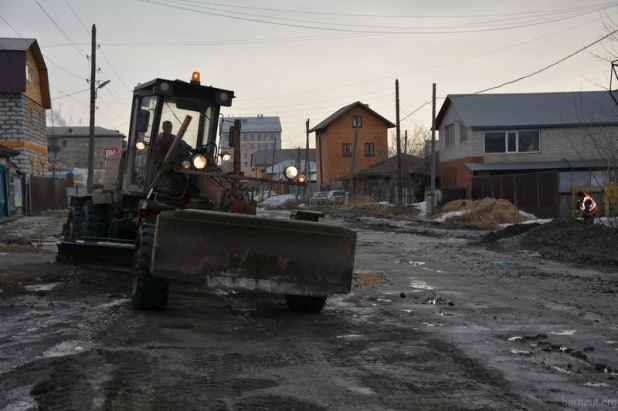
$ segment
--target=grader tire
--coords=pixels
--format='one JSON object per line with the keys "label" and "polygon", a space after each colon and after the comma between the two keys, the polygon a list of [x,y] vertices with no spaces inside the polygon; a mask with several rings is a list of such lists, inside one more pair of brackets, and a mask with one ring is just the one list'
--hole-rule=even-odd
{"label": "grader tire", "polygon": [[134,307],[139,310],[158,311],[165,310],[167,306],[169,290],[169,281],[164,279],[155,278],[150,273],[150,265],[154,243],[155,225],[153,221],[143,220],[140,224],[138,231],[136,242],[136,248],[134,258],[132,296],[132,302]]}
{"label": "grader tire", "polygon": [[81,238],[81,233],[83,208],[83,204],[79,203],[71,205],[68,216],[67,221],[64,227],[63,237],[65,241],[77,240]]}
{"label": "grader tire", "polygon": [[107,206],[103,205],[94,205],[91,201],[87,201],[83,208],[83,226],[82,235],[85,237],[94,237],[103,238],[108,237],[109,225],[109,215]]}
{"label": "grader tire", "polygon": [[286,295],[285,297],[287,306],[290,310],[294,312],[311,313],[315,313],[320,312],[323,308],[325,304],[327,297],[308,296]]}

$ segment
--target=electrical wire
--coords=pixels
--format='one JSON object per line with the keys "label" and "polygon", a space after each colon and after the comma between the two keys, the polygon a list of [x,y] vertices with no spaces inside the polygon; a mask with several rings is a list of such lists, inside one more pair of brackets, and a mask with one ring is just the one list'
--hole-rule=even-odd
{"label": "electrical wire", "polygon": [[598,43],[599,43],[618,32],[618,30],[614,30],[609,33],[603,36],[591,43],[590,43],[565,57],[555,62],[536,71],[529,74],[507,82],[501,84],[496,86],[492,87],[473,93],[474,94],[479,94],[488,91],[497,89],[520,81],[531,77],[559,64],[580,53],[586,50],[590,47]]}
{"label": "electrical wire", "polygon": [[[340,88],[344,88],[356,86],[384,80],[391,80],[396,78],[418,73],[456,64],[493,54],[537,41],[554,35],[563,33],[600,20],[601,18],[592,20],[554,32],[504,47],[468,57],[419,69],[384,77],[353,83],[331,87],[300,92],[291,93],[269,96],[249,98],[242,99],[245,101],[259,100],[283,97],[314,93]],[[615,16],[618,12],[610,14]]]}
{"label": "electrical wire", "polygon": [[[514,16],[521,15],[528,15],[542,13],[555,13],[567,10],[574,10],[579,8],[558,9],[541,11],[529,12],[494,14],[466,15],[403,15],[399,14],[395,15],[363,14],[343,13],[319,12],[292,10],[277,9],[273,8],[255,7],[215,3],[203,1],[194,1],[184,0],[188,3],[196,3],[233,8],[234,8],[269,11],[274,11],[276,12],[287,13],[319,15],[357,17],[384,18],[460,18],[464,17],[469,18],[492,17]],[[588,6],[588,7],[601,6],[605,4],[614,4],[612,3],[597,4],[599,5]]]}
{"label": "electrical wire", "polygon": [[63,98],[68,97],[88,91],[90,91],[89,87],[88,89],[83,90],[68,94],[65,93],[65,95],[60,97],[52,98],[51,101],[57,100]]}
{"label": "electrical wire", "polygon": [[[532,22],[541,23],[546,23],[555,18],[559,13],[553,12],[535,16],[531,20],[531,17],[513,17],[505,19],[493,19],[489,21],[481,22],[467,22],[459,25],[414,27],[388,25],[390,26],[359,24],[348,24],[338,21],[336,23],[275,17],[264,15],[258,15],[250,13],[237,12],[204,6],[193,5],[193,7],[197,7],[201,9],[227,13],[231,13],[242,16],[246,16],[299,23],[308,24],[326,25],[338,27],[359,27],[364,28],[387,29],[390,31],[394,29],[407,30],[448,29],[452,29],[464,27],[482,27],[490,25],[498,25],[503,26],[506,22],[510,22],[518,20],[528,19]],[[603,10],[612,6],[604,5],[602,6],[586,6],[581,8],[576,11],[569,11],[567,17],[573,18]],[[160,0],[169,3],[179,5],[187,5],[187,3],[194,3],[203,4],[198,2],[188,2],[181,0]],[[543,18],[549,15],[549,20]],[[544,17],[539,20],[538,17]]]}
{"label": "electrical wire", "polygon": [[[546,24],[574,18],[570,16],[560,18],[556,18],[549,21],[537,22],[506,27],[501,27],[484,29],[449,31],[394,31],[390,30],[386,31],[378,31],[356,30],[341,28],[339,24],[335,27],[318,27],[306,24],[285,23],[274,21],[268,21],[256,18],[237,16],[195,9],[181,6],[176,3],[176,5],[156,2],[152,0],[140,0],[141,2],[174,9],[232,19],[281,26],[293,27],[317,30],[354,33],[392,34],[409,35],[426,35],[445,34],[468,33],[473,33],[493,31],[500,31],[533,26],[541,24]],[[588,14],[591,12],[582,14],[580,15]]]}
{"label": "electrical wire", "polygon": [[87,58],[87,54],[77,46],[71,38],[53,18],[47,11],[39,2],[38,0],[34,0],[37,4],[56,28],[67,41],[72,45],[74,49],[84,57]]}

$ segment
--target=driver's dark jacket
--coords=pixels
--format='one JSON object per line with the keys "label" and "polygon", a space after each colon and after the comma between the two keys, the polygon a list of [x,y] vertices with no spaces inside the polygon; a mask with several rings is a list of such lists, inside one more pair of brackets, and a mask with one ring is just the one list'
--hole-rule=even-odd
{"label": "driver's dark jacket", "polygon": [[[168,152],[175,137],[173,134],[166,138],[161,133],[157,138],[154,151],[157,164],[160,166]],[[175,169],[179,168],[183,160],[190,160],[190,150],[193,148],[181,139],[180,143],[175,150],[170,162],[170,166]]]}

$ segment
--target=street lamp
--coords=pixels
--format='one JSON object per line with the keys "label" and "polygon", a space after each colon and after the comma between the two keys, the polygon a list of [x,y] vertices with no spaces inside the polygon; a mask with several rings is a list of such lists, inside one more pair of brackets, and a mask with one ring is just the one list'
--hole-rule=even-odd
{"label": "street lamp", "polygon": [[99,89],[101,89],[107,85],[112,80],[107,80],[102,83],[101,83],[96,87],[95,92],[95,98],[97,97],[97,93]]}

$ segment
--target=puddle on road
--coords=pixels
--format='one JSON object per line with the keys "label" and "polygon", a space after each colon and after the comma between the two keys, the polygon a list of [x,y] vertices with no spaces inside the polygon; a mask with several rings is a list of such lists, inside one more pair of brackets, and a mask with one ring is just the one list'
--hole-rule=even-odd
{"label": "puddle on road", "polygon": [[127,299],[117,299],[108,303],[100,304],[102,305],[97,306],[97,308],[110,308],[123,305],[128,303],[130,301],[127,297]]}
{"label": "puddle on road", "polygon": [[358,271],[355,273],[363,288],[374,288],[382,285],[386,283],[387,281],[386,275],[384,273],[370,272]]}
{"label": "puddle on road", "polygon": [[598,388],[605,387],[609,387],[609,385],[605,383],[598,383],[588,382],[583,385]]}
{"label": "puddle on road", "polygon": [[434,288],[430,286],[429,286],[426,282],[414,280],[412,281],[410,281],[410,287],[417,290],[430,290]]}
{"label": "puddle on road", "polygon": [[42,284],[25,286],[24,288],[28,291],[36,292],[39,291],[50,291],[54,288],[60,284],[61,283],[49,283],[47,284]]}
{"label": "puddle on road", "polygon": [[363,338],[363,335],[350,334],[348,335],[344,335],[338,336],[335,338],[344,339],[352,339]]}
{"label": "puddle on road", "polygon": [[85,350],[85,343],[81,341],[72,340],[74,341],[66,341],[55,346],[48,350],[43,353],[43,357],[60,357],[64,356],[77,354]]}
{"label": "puddle on road", "polygon": [[562,330],[564,331],[550,332],[549,333],[549,334],[558,335],[574,335],[576,331],[577,330]]}
{"label": "puddle on road", "polygon": [[440,323],[432,323],[428,322],[424,322],[420,324],[426,326],[430,327],[434,327],[436,326],[441,327],[444,325]]}

